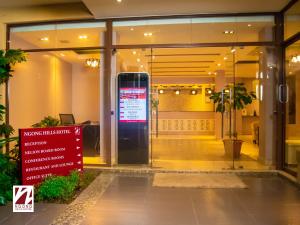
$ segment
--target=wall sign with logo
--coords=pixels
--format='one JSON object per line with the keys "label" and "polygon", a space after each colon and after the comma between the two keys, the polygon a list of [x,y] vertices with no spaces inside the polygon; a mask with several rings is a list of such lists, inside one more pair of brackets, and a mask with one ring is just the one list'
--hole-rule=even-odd
{"label": "wall sign with logo", "polygon": [[13,186],[13,212],[34,212],[34,188],[33,186],[23,185],[15,185],[17,186]]}
{"label": "wall sign with logo", "polygon": [[143,88],[120,88],[119,92],[120,94],[119,101],[119,113],[120,113],[119,117],[119,121],[127,123],[132,122],[146,122],[147,118],[146,119],[147,114],[146,109],[147,111],[147,103],[146,99],[147,95],[147,91],[146,88],[142,87]]}
{"label": "wall sign with logo", "polygon": [[82,146],[82,130],[81,126],[69,126],[65,127],[39,128],[20,129],[20,142],[22,177],[22,185],[33,185],[39,183],[48,176],[55,175],[60,175],[64,176],[69,174],[73,170],[83,171]]}

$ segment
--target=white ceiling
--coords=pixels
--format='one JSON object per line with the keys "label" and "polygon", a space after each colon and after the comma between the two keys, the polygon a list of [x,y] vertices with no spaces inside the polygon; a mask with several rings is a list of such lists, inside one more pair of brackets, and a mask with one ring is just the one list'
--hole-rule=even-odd
{"label": "white ceiling", "polygon": [[219,13],[232,13],[255,12],[279,12],[284,6],[288,4],[289,0],[213,0],[150,0],[122,0],[121,4],[114,0],[82,0],[95,17],[96,18],[126,17],[161,15],[188,14],[196,14]]}

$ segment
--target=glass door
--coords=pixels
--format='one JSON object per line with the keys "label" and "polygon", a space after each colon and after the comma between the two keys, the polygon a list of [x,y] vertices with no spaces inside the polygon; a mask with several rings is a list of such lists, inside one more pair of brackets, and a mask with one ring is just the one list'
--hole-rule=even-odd
{"label": "glass door", "polygon": [[[161,168],[172,169],[198,169],[202,170],[213,169],[225,169],[232,168],[232,163],[233,159],[231,154],[226,154],[224,148],[223,139],[229,138],[233,138],[228,129],[233,133],[234,121],[234,108],[230,108],[230,114],[226,106],[226,112],[218,110],[221,103],[220,101],[214,102],[213,95],[218,95],[223,89],[224,98],[227,104],[230,100],[232,106],[233,100],[233,90],[231,89],[234,75],[233,70],[233,55],[232,48],[228,47],[213,47],[211,48],[155,48],[151,50],[151,54],[149,62],[149,71],[151,75],[152,87],[151,95],[152,99],[152,105],[151,110],[152,120],[151,124],[152,130],[151,134],[152,166]],[[222,98],[219,94],[219,100]]]}
{"label": "glass door", "polygon": [[287,96],[283,99],[278,99],[283,103],[285,103],[286,116],[285,127],[286,125],[285,140],[285,167],[291,172],[295,175],[300,173],[300,169],[299,165],[300,159],[300,112],[299,114],[300,106],[300,41],[298,41],[293,44],[287,47],[285,55],[286,55],[286,69],[285,73],[286,77],[286,86],[282,85],[279,90],[281,92],[281,96]]}

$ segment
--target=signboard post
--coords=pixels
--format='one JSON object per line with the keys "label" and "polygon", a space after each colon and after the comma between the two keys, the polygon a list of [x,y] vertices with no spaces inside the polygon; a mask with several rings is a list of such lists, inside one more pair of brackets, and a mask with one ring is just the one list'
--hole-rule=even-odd
{"label": "signboard post", "polygon": [[34,128],[19,129],[20,137],[21,166],[22,172],[22,185],[33,185],[38,183],[47,177],[53,175],[60,175],[64,176],[68,175],[72,170],[83,171],[82,144],[82,126],[68,126],[66,127]]}

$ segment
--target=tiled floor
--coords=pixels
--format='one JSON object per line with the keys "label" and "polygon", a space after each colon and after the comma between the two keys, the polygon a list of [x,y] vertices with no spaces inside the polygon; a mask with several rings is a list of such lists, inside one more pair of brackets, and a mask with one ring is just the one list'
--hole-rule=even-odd
{"label": "tiled floor", "polygon": [[[162,135],[157,138],[152,138],[152,150],[153,166],[156,167],[168,169],[193,169],[208,170],[215,169],[213,170],[227,169],[232,167],[232,159],[224,156],[224,148],[222,140],[216,140],[214,136],[205,136],[183,135]],[[269,166],[264,165],[257,161],[259,151],[258,146],[253,144],[251,140],[251,136],[239,136],[244,141],[242,146],[241,157],[235,160],[235,168],[254,169],[269,169]]]}
{"label": "tiled floor", "polygon": [[136,176],[117,175],[112,183],[93,208],[87,213],[85,221],[81,224],[88,225],[197,225],[296,225],[300,224],[300,189],[283,179],[275,176],[261,178],[255,177],[241,177],[244,182],[248,185],[248,189],[207,189],[185,188],[164,188],[152,187],[152,175]]}
{"label": "tiled floor", "polygon": [[63,211],[67,205],[65,204],[55,204],[35,203],[34,210],[36,211],[33,213],[13,213],[12,210],[12,206],[11,201],[8,205],[4,206],[0,206],[0,225],[49,225],[57,215]]}

